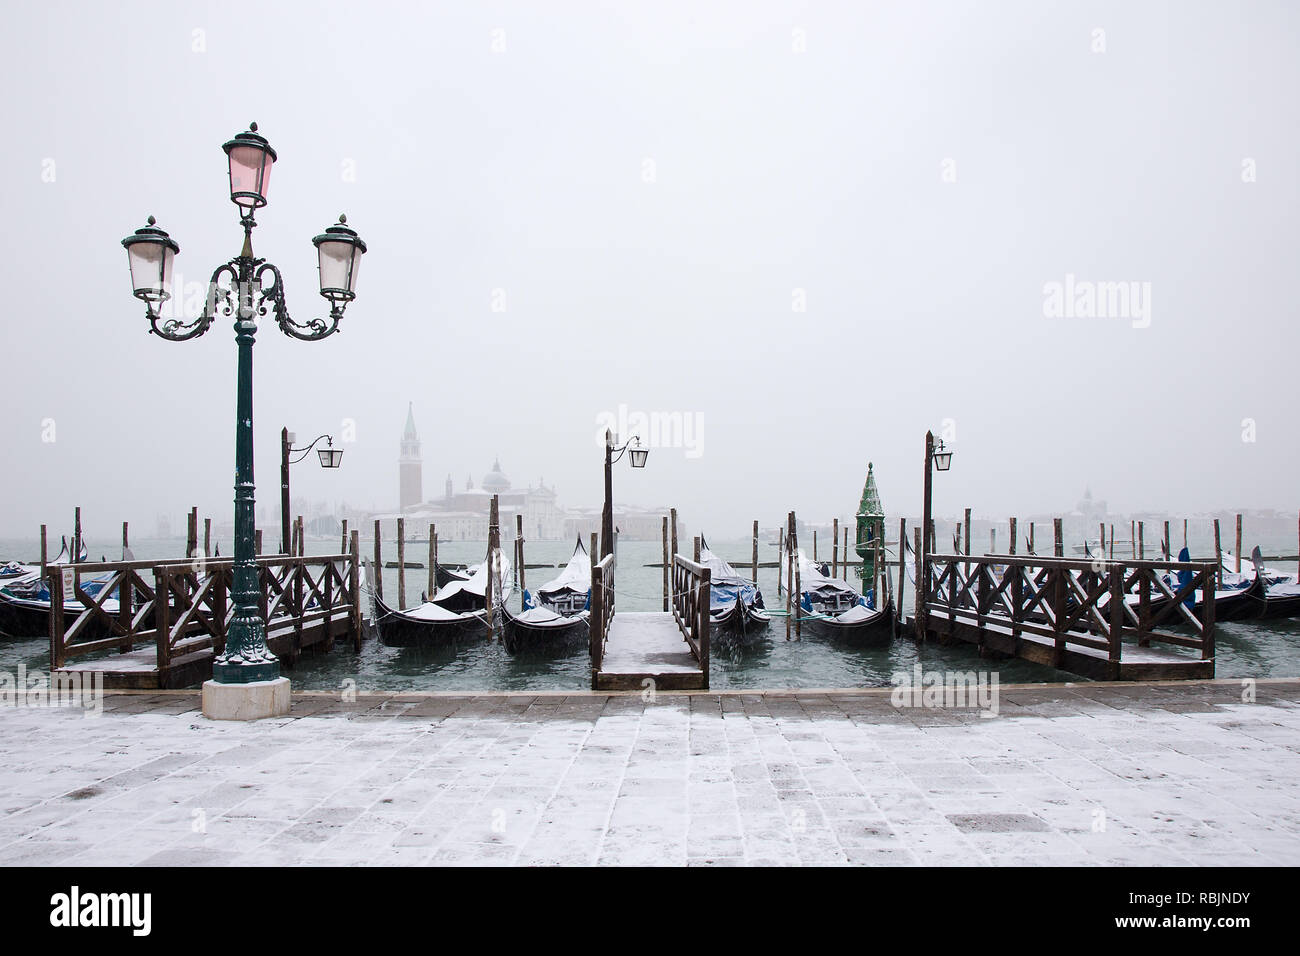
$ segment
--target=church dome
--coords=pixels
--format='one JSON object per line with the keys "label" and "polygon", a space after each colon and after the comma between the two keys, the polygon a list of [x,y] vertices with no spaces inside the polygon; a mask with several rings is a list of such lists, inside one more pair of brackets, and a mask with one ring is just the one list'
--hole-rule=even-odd
{"label": "church dome", "polygon": [[492,471],[483,479],[482,486],[486,492],[497,494],[508,491],[511,486],[509,479],[503,472],[498,458],[494,462]]}

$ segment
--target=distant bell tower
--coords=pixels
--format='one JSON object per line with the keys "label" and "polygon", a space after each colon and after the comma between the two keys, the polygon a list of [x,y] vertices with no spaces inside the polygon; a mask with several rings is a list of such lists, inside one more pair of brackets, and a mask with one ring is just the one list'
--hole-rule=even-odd
{"label": "distant bell tower", "polygon": [[408,413],[400,446],[399,467],[400,488],[399,493],[399,509],[405,511],[417,506],[423,502],[422,480],[422,456],[421,447],[413,416],[413,403],[409,403]]}
{"label": "distant bell tower", "polygon": [[884,513],[873,472],[873,464],[869,463],[868,473],[856,519],[856,551],[863,561],[860,571],[863,582],[872,582],[876,581],[875,556],[876,542],[879,540],[883,556],[884,540]]}

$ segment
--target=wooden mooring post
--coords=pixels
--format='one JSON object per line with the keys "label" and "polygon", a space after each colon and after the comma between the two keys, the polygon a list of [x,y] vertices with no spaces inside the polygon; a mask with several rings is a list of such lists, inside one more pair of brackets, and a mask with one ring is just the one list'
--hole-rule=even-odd
{"label": "wooden mooring post", "polygon": [[833,519],[832,548],[832,573],[831,577],[838,577],[839,563],[839,523],[837,517]]}
{"label": "wooden mooring post", "polygon": [[255,555],[262,555],[262,529],[257,529],[254,534],[255,544]]}
{"label": "wooden mooring post", "polygon": [[1016,555],[1017,539],[1017,518],[1011,517],[1009,520],[1009,549],[1008,553],[1012,555]]}
{"label": "wooden mooring post", "polygon": [[1058,558],[1063,557],[1064,542],[1063,539],[1063,519],[1058,517],[1053,520],[1054,552],[1054,556]]}
{"label": "wooden mooring post", "polygon": [[662,553],[663,563],[662,586],[662,608],[666,613],[670,608],[670,567],[669,518],[665,515],[662,519],[661,533],[662,537]]}
{"label": "wooden mooring post", "polygon": [[523,529],[523,517],[520,512],[516,517],[516,539],[517,569],[521,602],[523,592],[526,588]]}
{"label": "wooden mooring post", "polygon": [[849,560],[849,529],[847,525],[843,529],[843,559],[841,563],[841,573],[843,580],[847,581],[848,562]]}
{"label": "wooden mooring post", "polygon": [[1236,513],[1236,525],[1235,548],[1234,554],[1235,560],[1235,572],[1241,574],[1242,562],[1243,519],[1242,513]]}
{"label": "wooden mooring post", "polygon": [[1138,535],[1137,536],[1137,557],[1143,561],[1145,558],[1144,526],[1144,521],[1138,521],[1137,526]]}
{"label": "wooden mooring post", "polygon": [[354,652],[360,653],[362,643],[362,615],[360,595],[360,547],[359,530],[352,530],[350,544],[350,552],[352,559],[350,571],[350,581],[352,593],[355,597],[352,612],[353,617],[352,624],[353,630]]}
{"label": "wooden mooring post", "polygon": [[[759,524],[757,518],[752,523],[752,582],[757,583],[758,576],[759,554]],[[668,610],[667,605],[664,610]]]}
{"label": "wooden mooring post", "polygon": [[914,623],[918,640],[924,644],[926,637],[925,606],[925,598],[928,591],[928,584],[924,576],[925,572],[921,529],[919,527],[913,530],[914,538],[914,553],[915,569],[914,574],[916,585],[914,599]]}
{"label": "wooden mooring post", "polygon": [[342,519],[341,550],[345,554],[348,550],[349,546],[348,523],[348,519]]}
{"label": "wooden mooring post", "polygon": [[431,601],[438,592],[438,524],[429,524],[429,575],[425,585],[425,601]]}
{"label": "wooden mooring post", "polygon": [[897,619],[900,623],[903,619],[903,607],[905,576],[904,544],[906,539],[906,519],[900,517],[898,541],[899,570],[898,575],[898,604],[896,610]]}
{"label": "wooden mooring post", "polygon": [[[791,637],[791,596],[794,584],[793,575],[793,564],[794,564],[791,533],[794,519],[793,512],[789,512],[787,516],[785,547],[786,573],[786,617],[785,621],[786,627],[786,640],[789,641]],[[778,570],[778,580],[780,575]]]}
{"label": "wooden mooring post", "polygon": [[778,549],[777,572],[777,590],[778,598],[783,592],[783,581],[784,573],[783,564],[786,560],[785,526],[778,529]]}
{"label": "wooden mooring post", "polygon": [[790,511],[790,560],[794,567],[794,640],[803,641],[803,616],[800,601],[803,596],[803,573],[800,566],[800,520]]}
{"label": "wooden mooring post", "polygon": [[406,609],[405,590],[404,529],[404,517],[397,517],[397,552],[398,574],[398,609]]}
{"label": "wooden mooring post", "polygon": [[373,553],[374,585],[376,596],[382,600],[383,596],[383,569],[381,535],[381,523],[380,519],[375,519],[374,524]]}
{"label": "wooden mooring post", "polygon": [[496,638],[494,598],[496,571],[494,554],[498,531],[498,496],[494,494],[490,502],[486,564],[487,577],[485,589],[485,611],[488,629],[488,641],[492,643]]}

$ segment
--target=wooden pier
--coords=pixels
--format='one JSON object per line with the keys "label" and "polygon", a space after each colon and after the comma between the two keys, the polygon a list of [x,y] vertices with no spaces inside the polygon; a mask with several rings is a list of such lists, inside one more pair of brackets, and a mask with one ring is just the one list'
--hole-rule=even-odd
{"label": "wooden pier", "polygon": [[[224,649],[226,632],[233,613],[233,559],[198,558],[188,561],[132,561],[50,565],[49,633],[52,673],[101,672],[107,689],[165,689],[191,686],[210,678],[213,658]],[[357,535],[353,532],[350,553],[316,556],[258,556],[260,603],[269,648],[290,668],[304,649],[331,650],[336,639],[348,638],[359,651],[362,634]],[[106,582],[93,598],[82,587],[92,577]],[[106,611],[103,606],[112,592],[119,595],[117,612]],[[82,603],[64,604],[64,593]]]}
{"label": "wooden pier", "polygon": [[[1214,596],[1218,566],[1211,562],[1077,560],[1034,556],[929,554],[917,578],[927,583],[923,594],[917,593],[917,612],[912,621],[921,640],[936,638],[942,643],[960,641],[976,645],[981,651],[1021,658],[1099,680],[1154,680],[1214,678]],[[1179,588],[1169,588],[1163,575],[1190,572],[1190,580]],[[1194,613],[1183,602],[1200,589],[1204,597]]]}
{"label": "wooden pier", "polygon": [[627,612],[615,617],[614,557],[610,554],[593,567],[590,650],[593,690],[688,690],[709,688],[710,569],[675,553],[672,560],[672,610],[663,612]]}

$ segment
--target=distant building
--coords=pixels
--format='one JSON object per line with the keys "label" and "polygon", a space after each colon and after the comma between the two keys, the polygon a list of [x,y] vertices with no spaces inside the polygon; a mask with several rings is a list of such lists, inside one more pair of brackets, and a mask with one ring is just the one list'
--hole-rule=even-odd
{"label": "distant building", "polygon": [[[497,458],[477,486],[467,474],[463,490],[456,492],[451,474],[446,475],[442,497],[426,500],[423,495],[421,445],[413,417],[413,402],[409,405],[399,453],[399,510],[391,513],[372,513],[361,520],[380,520],[385,536],[396,534],[396,518],[404,518],[407,540],[427,540],[429,524],[436,525],[439,540],[483,541],[487,538],[489,509],[493,495],[498,496],[500,528],[503,540],[513,539],[521,516],[524,539],[534,541],[571,539],[580,531],[599,530],[600,511],[569,511],[559,507],[557,490],[542,480],[525,488],[515,488]],[[626,538],[658,538],[665,509],[648,512],[632,508],[616,511],[615,523]]]}
{"label": "distant building", "polygon": [[399,466],[399,509],[403,512],[420,505],[423,500],[421,445],[413,418],[413,402],[408,407],[408,413],[404,430],[400,445]]}

